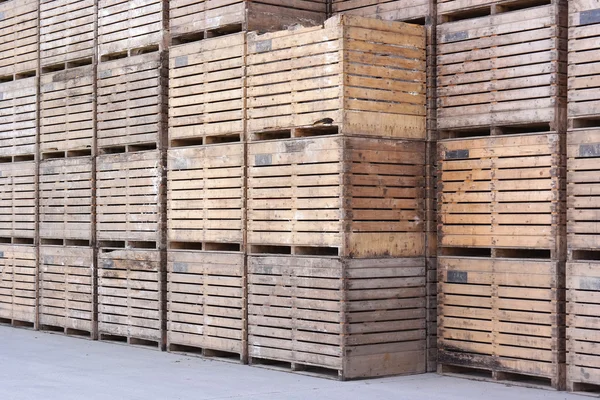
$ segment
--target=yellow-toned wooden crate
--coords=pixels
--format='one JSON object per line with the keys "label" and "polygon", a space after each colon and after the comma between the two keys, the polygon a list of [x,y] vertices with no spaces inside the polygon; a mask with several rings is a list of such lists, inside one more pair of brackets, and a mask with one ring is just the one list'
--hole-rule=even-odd
{"label": "yellow-toned wooden crate", "polygon": [[565,388],[564,262],[545,259],[526,259],[438,256],[439,293],[438,304],[438,371],[444,373],[470,374],[491,379],[515,382],[530,380],[529,384],[544,384],[558,390]]}
{"label": "yellow-toned wooden crate", "polygon": [[168,1],[158,0],[98,0],[98,39],[98,54],[100,58],[117,53],[134,53],[148,48],[157,47],[162,50],[166,50],[165,42],[168,25],[167,15]]}
{"label": "yellow-toned wooden crate", "polygon": [[438,143],[439,192],[438,197],[439,223],[438,238],[440,247],[503,249],[525,249],[533,251],[545,250],[553,260],[564,259],[565,177],[562,138],[557,134],[524,134],[445,140]]}
{"label": "yellow-toned wooden crate", "polygon": [[201,352],[206,356],[232,356],[242,361],[246,361],[247,345],[246,331],[245,258],[243,252],[213,251],[200,251],[170,248],[167,257],[167,342],[169,351],[184,351]]}
{"label": "yellow-toned wooden crate", "polygon": [[528,7],[514,11],[509,8],[497,14],[439,24],[437,30],[437,126],[443,137],[473,131],[509,133],[552,132],[564,133],[566,129],[566,73],[567,63],[566,12],[562,0],[538,6],[534,3],[523,3]]}
{"label": "yellow-toned wooden crate", "polygon": [[170,30],[171,35],[176,38],[187,35],[200,33],[204,35],[235,31],[275,31],[297,24],[305,26],[313,26],[323,22],[326,16],[327,10],[326,0],[263,0],[259,1],[241,0],[235,0],[224,2],[220,0],[171,0],[169,4]]}
{"label": "yellow-toned wooden crate", "polygon": [[152,150],[140,152],[112,154],[98,156],[97,163],[96,183],[97,221],[96,227],[98,240],[150,241],[155,243],[154,248],[159,248],[164,227],[161,220],[162,204],[161,200],[165,189],[164,185],[163,162],[159,151]]}
{"label": "yellow-toned wooden crate", "polygon": [[338,129],[341,134],[424,139],[426,126],[425,71],[425,28],[421,26],[344,15],[331,18],[325,22],[324,26],[248,36],[247,75],[247,126],[252,140],[262,133],[280,132],[297,127],[305,130],[292,130],[292,135],[299,136],[321,124]]}
{"label": "yellow-toned wooden crate", "polygon": [[333,374],[341,379],[348,379],[424,372],[426,367],[426,331],[425,262],[423,258],[405,259],[371,259],[355,260],[332,257],[265,255],[254,254],[248,257],[248,332],[249,356],[252,364],[277,361],[290,364],[292,370],[307,370]]}
{"label": "yellow-toned wooden crate", "polygon": [[25,77],[25,78],[4,82],[0,82],[0,158],[35,154],[35,150],[37,130],[37,122],[38,90],[36,77]]}
{"label": "yellow-toned wooden crate", "polygon": [[98,66],[98,76],[97,143],[101,152],[106,148],[119,148],[143,145],[154,145],[160,148],[166,139],[167,133],[166,107],[167,97],[167,63],[165,53],[155,51],[150,53],[109,60],[102,60]]}
{"label": "yellow-toned wooden crate", "polygon": [[77,150],[86,150],[91,152],[93,146],[95,113],[94,108],[96,95],[95,90],[95,65],[88,65],[55,72],[43,73],[40,78],[40,153],[47,153]]}
{"label": "yellow-toned wooden crate", "polygon": [[13,325],[35,327],[37,311],[36,300],[36,248],[31,240],[31,244],[0,244],[0,321],[4,323],[12,323]]}
{"label": "yellow-toned wooden crate", "polygon": [[230,138],[240,139],[244,132],[245,41],[246,33],[236,33],[236,34],[202,40],[170,47],[169,54],[169,139],[171,145],[180,145],[188,142],[197,143],[211,143]]}
{"label": "yellow-toned wooden crate", "polygon": [[568,48],[569,52],[568,59],[569,64],[568,71],[568,117],[573,120],[572,127],[583,127],[587,125],[600,126],[600,5],[599,1],[569,0],[569,41]]}
{"label": "yellow-toned wooden crate", "polygon": [[244,145],[240,143],[217,144],[218,145],[169,148],[167,165],[168,187],[167,200],[168,238],[169,242],[209,242],[242,244],[244,240],[244,227],[245,211],[244,207],[245,187],[245,162]]}
{"label": "yellow-toned wooden crate", "polygon": [[40,65],[44,67],[58,64],[84,60],[91,60],[94,56],[96,13],[95,0],[40,0]]}
{"label": "yellow-toned wooden crate", "polygon": [[94,300],[93,285],[94,255],[93,248],[89,247],[66,245],[40,245],[39,284],[39,319],[40,329],[49,330],[57,330],[61,329],[67,334],[94,337]]}
{"label": "yellow-toned wooden crate", "polygon": [[428,22],[432,15],[433,2],[429,0],[332,0],[332,12],[338,14],[349,14],[372,18],[377,18],[386,20],[403,21],[411,21],[423,23]]}
{"label": "yellow-toned wooden crate", "polygon": [[98,256],[98,334],[100,340],[119,341],[125,341],[130,344],[147,345],[164,349],[165,323],[162,297],[164,293],[164,276],[161,264],[161,254],[159,250],[117,247],[111,247],[112,243],[108,243],[106,248],[101,241]]}
{"label": "yellow-toned wooden crate", "polygon": [[38,64],[37,54],[39,45],[38,38],[38,0],[17,0],[15,1],[5,1],[0,4],[0,14],[2,17],[0,20],[0,77],[23,74],[29,75],[37,70]]}
{"label": "yellow-toned wooden crate", "polygon": [[59,239],[92,240],[92,189],[93,183],[92,156],[42,160],[39,167],[39,220],[40,238]]}
{"label": "yellow-toned wooden crate", "polygon": [[8,238],[13,237],[28,238],[35,239],[36,231],[36,180],[37,170],[35,161],[24,161],[20,162],[14,162],[0,163],[0,237]]}
{"label": "yellow-toned wooden crate", "polygon": [[249,246],[289,246],[300,255],[303,251],[315,252],[320,248],[330,254],[359,258],[378,257],[402,257],[425,256],[424,212],[425,208],[425,181],[424,176],[425,142],[384,139],[329,136],[253,142],[248,145],[247,242]]}

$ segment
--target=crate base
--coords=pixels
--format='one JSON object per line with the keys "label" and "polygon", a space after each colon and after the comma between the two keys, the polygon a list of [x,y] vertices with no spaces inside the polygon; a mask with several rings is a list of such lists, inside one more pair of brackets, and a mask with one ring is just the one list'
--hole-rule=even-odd
{"label": "crate base", "polygon": [[173,343],[169,343],[167,347],[168,352],[189,356],[193,356],[222,361],[229,362],[247,364],[246,355],[237,353],[198,347]]}
{"label": "crate base", "polygon": [[164,349],[160,341],[151,340],[129,336],[124,336],[109,334],[99,333],[99,341],[110,342],[114,343],[127,344],[133,346],[138,346],[146,348],[154,348],[162,352]]}
{"label": "crate base", "polygon": [[584,382],[580,382],[569,380],[567,382],[567,390],[570,392],[575,393],[580,395],[584,395],[592,397],[600,397],[600,384],[592,384]]}
{"label": "crate base", "polygon": [[250,357],[249,360],[249,365],[269,369],[312,376],[322,378],[338,380],[343,380],[343,371],[328,368],[305,364],[264,358]]}
{"label": "crate base", "polygon": [[43,324],[40,324],[39,329],[41,331],[48,333],[65,334],[63,335],[74,337],[86,339],[94,339],[94,332],[83,330],[68,328],[59,326]]}
{"label": "crate base", "polygon": [[445,364],[438,362],[437,373],[441,375],[456,377],[480,381],[498,383],[513,386],[551,390],[564,390],[564,385],[559,379],[555,379],[525,374],[488,369],[474,367],[460,366]]}
{"label": "crate base", "polygon": [[482,126],[475,126],[467,128],[442,128],[438,129],[439,139],[445,139],[462,138],[486,136],[508,135],[517,134],[539,134],[552,133],[556,132],[561,133],[561,130],[549,123],[532,122],[534,123],[530,123],[505,125],[496,125],[492,127],[488,125]]}
{"label": "crate base", "polygon": [[0,325],[12,326],[13,327],[31,329],[35,329],[35,323],[32,322],[13,319],[0,318]]}

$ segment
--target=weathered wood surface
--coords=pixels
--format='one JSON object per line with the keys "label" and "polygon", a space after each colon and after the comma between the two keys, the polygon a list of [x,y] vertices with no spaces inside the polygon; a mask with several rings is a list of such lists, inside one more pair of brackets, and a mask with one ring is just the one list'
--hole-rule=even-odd
{"label": "weathered wood surface", "polygon": [[251,33],[248,37],[247,76],[247,103],[248,131],[252,133],[287,130],[297,127],[310,127],[328,117],[342,134],[425,139],[426,112],[425,85],[425,29],[419,26],[345,15],[329,18],[323,27],[307,28],[259,35]]}
{"label": "weathered wood surface", "polygon": [[36,246],[30,245],[0,244],[0,318],[3,319],[24,322],[35,324],[37,310],[36,303]]}
{"label": "weathered wood surface", "polygon": [[35,238],[36,233],[35,229],[36,221],[36,190],[35,186],[37,170],[35,161],[23,161],[25,162],[0,163],[0,237]]}
{"label": "weathered wood surface", "polygon": [[0,77],[18,75],[22,73],[35,73],[38,63],[37,54],[39,45],[38,36],[38,0],[18,0],[16,1],[5,1],[0,4],[0,44]]}
{"label": "weathered wood surface", "polygon": [[0,83],[0,158],[35,154],[35,150],[37,130],[37,117],[38,97],[37,78],[34,76]]}
{"label": "weathered wood surface", "polygon": [[542,2],[530,1],[498,0],[437,0],[437,12],[440,23],[464,19],[472,19],[488,15],[492,15],[517,10],[535,7],[540,4],[546,4],[561,5],[566,7],[568,1],[562,0],[550,0]]}
{"label": "weathered wood surface", "polygon": [[94,55],[96,13],[95,0],[40,0],[40,63],[41,67],[69,62],[91,59]]}
{"label": "weathered wood surface", "polygon": [[93,176],[92,165],[92,157],[88,156],[45,160],[41,161],[39,168],[40,173],[39,182],[39,234],[41,238],[60,239],[92,240],[92,207],[93,203],[92,194]]}
{"label": "weathered wood surface", "polygon": [[432,2],[428,0],[332,0],[332,12],[336,14],[348,14],[371,18],[377,18],[385,20],[415,22],[427,22],[432,15]]}

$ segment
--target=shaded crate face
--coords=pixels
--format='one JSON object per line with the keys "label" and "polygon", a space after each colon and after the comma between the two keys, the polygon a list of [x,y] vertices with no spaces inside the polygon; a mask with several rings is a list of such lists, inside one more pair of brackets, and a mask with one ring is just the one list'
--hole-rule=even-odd
{"label": "shaded crate face", "polygon": [[285,0],[278,2],[266,2],[260,3],[252,1],[236,0],[225,2],[217,0],[171,0],[169,11],[171,36],[177,37],[198,32],[227,30],[236,31],[272,31],[282,29],[295,24],[301,24],[305,26],[312,26],[321,23],[326,15],[326,2],[322,0],[307,0],[295,1]]}
{"label": "shaded crate face", "polygon": [[597,250],[600,245],[600,236],[596,226],[600,216],[600,203],[599,199],[600,191],[600,178],[598,172],[598,161],[600,157],[600,129],[583,129],[569,132],[567,138],[567,196],[567,242],[569,250]]}
{"label": "shaded crate face", "polygon": [[65,151],[70,150],[86,150],[91,152],[94,133],[94,103],[95,99],[94,86],[94,65],[85,66],[42,75],[40,79],[40,148],[41,152]]}
{"label": "shaded crate face", "polygon": [[445,141],[438,144],[439,168],[439,192],[438,196],[439,224],[438,238],[441,247],[517,248],[538,250],[543,249],[550,250],[552,258],[558,255],[556,251],[560,250],[559,222],[562,218],[564,193],[561,185],[563,174],[561,167],[559,135],[553,134],[536,135],[514,135]]}
{"label": "shaded crate face", "polygon": [[426,364],[426,270],[424,258],[402,258],[381,260],[383,259],[348,260],[346,268],[347,290],[345,297],[346,305],[346,355],[344,378],[368,377],[425,372]]}
{"label": "shaded crate face", "polygon": [[561,281],[562,267],[561,262],[537,260],[445,257],[438,257],[439,279],[439,329],[438,333],[439,363],[515,373],[554,379],[560,375],[560,364],[564,362],[561,356],[561,343],[564,338],[560,301],[562,285]]}
{"label": "shaded crate face", "polygon": [[115,154],[99,156],[97,162],[97,236],[99,240],[124,240],[159,241],[160,235],[159,200],[163,189],[162,185],[163,175],[161,160],[158,150],[144,152]]}
{"label": "shaded crate face", "polygon": [[348,14],[371,18],[375,18],[394,21],[404,21],[423,20],[431,16],[430,5],[429,1],[419,0],[370,0],[358,2],[351,0],[332,0],[332,12],[335,14]]}
{"label": "shaded crate face", "polygon": [[[569,51],[568,86],[568,113],[569,117],[600,117],[600,79],[598,75],[600,68],[600,4],[596,1],[591,2],[579,0],[570,0],[569,5],[569,42],[568,47]],[[597,120],[595,126],[600,125]]]}
{"label": "shaded crate face", "polygon": [[20,321],[34,323],[36,319],[36,246],[0,244],[0,290],[0,318]]}
{"label": "shaded crate face", "polygon": [[0,43],[0,76],[9,75],[33,71],[37,70],[38,34],[38,0],[21,0],[17,1],[7,1],[0,4]]}
{"label": "shaded crate face", "polygon": [[251,133],[283,130],[299,127],[310,127],[324,119],[331,119],[343,134],[407,138],[425,138],[425,33],[422,27],[393,22],[387,22],[346,15],[329,19],[322,28],[310,28],[260,35],[252,34],[248,35],[247,100],[248,129]]}
{"label": "shaded crate face", "polygon": [[230,35],[175,46],[170,49],[169,72],[169,139],[171,143],[193,139],[204,138],[209,141],[212,136],[240,136],[244,130],[244,69],[245,33]]}
{"label": "shaded crate face", "polygon": [[37,130],[36,126],[37,100],[37,85],[35,77],[30,77],[0,84],[0,157],[6,157],[26,155],[33,155],[35,152],[35,146]]}
{"label": "shaded crate face", "polygon": [[45,160],[40,163],[40,176],[39,180],[40,202],[40,237],[51,239],[70,239],[91,240],[92,234],[91,216],[92,212],[92,157],[76,157],[53,160]]}
{"label": "shaded crate face", "polygon": [[587,383],[597,385],[600,380],[600,375],[598,371],[598,361],[600,356],[598,352],[598,317],[600,313],[600,278],[598,261],[593,262],[567,262],[567,298],[566,309],[567,315],[567,379],[569,383]]}
{"label": "shaded crate face", "polygon": [[342,369],[342,307],[343,274],[341,260],[334,258],[321,257],[249,256],[248,261],[248,333],[249,357],[300,363],[338,370]]}
{"label": "shaded crate face", "polygon": [[163,29],[167,23],[164,19],[165,13],[163,1],[159,0],[98,0],[98,48],[100,56],[135,49],[139,49],[161,44],[163,37]]}
{"label": "shaded crate face", "polygon": [[35,162],[30,162],[6,163],[0,163],[0,236],[5,237],[18,237],[35,238],[36,193],[35,192],[36,170]]}
{"label": "shaded crate face", "polygon": [[438,25],[437,90],[437,129],[459,130],[476,128],[487,129],[491,126],[540,125],[549,130],[565,130],[565,124],[563,107],[566,100],[566,93],[561,89],[566,67],[563,53],[566,49],[566,42],[561,37],[565,23],[560,17],[561,8],[555,4]]}
{"label": "shaded crate face", "polygon": [[166,111],[166,95],[163,91],[164,78],[167,74],[161,53],[155,52],[109,61],[101,62],[98,67],[98,109],[97,114],[98,124],[97,128],[98,146],[100,148],[141,144],[159,144],[163,139],[165,124],[163,115]]}
{"label": "shaded crate face", "polygon": [[93,299],[93,249],[89,247],[74,247],[40,246],[40,290],[39,294],[40,300],[40,324],[84,331],[92,333]]}
{"label": "shaded crate face", "polygon": [[92,59],[94,51],[95,0],[41,0],[40,5],[40,61],[42,67],[54,64],[83,59]]}
{"label": "shaded crate face", "polygon": [[159,341],[161,336],[160,303],[160,252],[156,250],[112,249],[101,248],[98,257],[98,330],[100,335],[111,335],[153,341]]}
{"label": "shaded crate face", "polygon": [[173,242],[204,242],[243,243],[244,213],[244,145],[239,143],[203,147],[171,148],[168,152],[168,216],[168,241]]}
{"label": "shaded crate face", "polygon": [[244,285],[245,263],[243,254],[234,252],[202,252],[169,250],[167,268],[167,308],[168,314],[167,327],[167,340],[169,345],[181,345],[241,354],[245,351],[242,346],[244,326]]}

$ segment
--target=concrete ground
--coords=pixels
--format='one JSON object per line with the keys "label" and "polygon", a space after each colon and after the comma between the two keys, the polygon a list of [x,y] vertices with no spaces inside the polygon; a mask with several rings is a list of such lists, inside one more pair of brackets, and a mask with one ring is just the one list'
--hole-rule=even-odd
{"label": "concrete ground", "polygon": [[274,400],[288,399],[349,400],[353,399],[396,400],[455,400],[478,399],[493,400],[534,400],[585,399],[585,397],[553,391],[506,386],[502,384],[480,382],[431,374],[414,376],[342,382],[193,357],[184,356],[117,344],[98,342],[58,335],[0,326],[0,400],[108,400],[166,400],[187,399],[200,400],[219,399]]}

